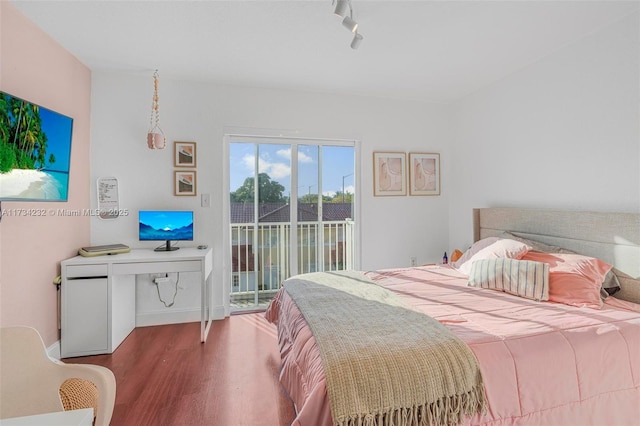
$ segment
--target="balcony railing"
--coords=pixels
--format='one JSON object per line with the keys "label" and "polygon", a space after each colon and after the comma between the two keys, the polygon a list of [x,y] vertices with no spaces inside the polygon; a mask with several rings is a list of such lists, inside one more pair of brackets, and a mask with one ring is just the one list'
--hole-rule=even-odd
{"label": "balcony railing", "polygon": [[[252,223],[231,224],[232,252],[232,279],[231,292],[232,300],[253,299],[257,302],[278,290],[282,282],[291,275],[290,236],[291,224],[286,222],[259,223],[257,227]],[[348,219],[343,221],[299,222],[297,226],[297,273],[353,269],[354,247],[354,225],[352,220]]]}

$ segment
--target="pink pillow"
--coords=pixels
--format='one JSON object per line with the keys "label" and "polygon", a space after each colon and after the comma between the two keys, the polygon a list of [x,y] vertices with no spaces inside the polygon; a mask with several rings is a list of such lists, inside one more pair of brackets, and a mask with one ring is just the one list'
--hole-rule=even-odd
{"label": "pink pillow", "polygon": [[603,281],[612,266],[599,259],[577,254],[543,253],[530,251],[522,259],[549,263],[549,301],[580,307],[586,307],[594,309],[602,309],[602,303],[600,292]]}
{"label": "pink pillow", "polygon": [[524,243],[509,239],[501,239],[480,250],[459,266],[457,268],[460,272],[466,275],[470,274],[472,263],[477,260],[488,259],[502,258],[521,259],[530,249],[530,247]]}

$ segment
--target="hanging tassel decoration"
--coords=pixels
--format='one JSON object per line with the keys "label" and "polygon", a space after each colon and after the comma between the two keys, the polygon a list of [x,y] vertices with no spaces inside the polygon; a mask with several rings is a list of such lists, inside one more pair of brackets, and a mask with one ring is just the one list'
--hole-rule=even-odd
{"label": "hanging tassel decoration", "polygon": [[148,149],[164,149],[166,144],[164,133],[160,127],[159,104],[158,85],[159,87],[158,72],[156,69],[153,76],[154,80],[154,92],[152,102],[149,130],[147,136]]}

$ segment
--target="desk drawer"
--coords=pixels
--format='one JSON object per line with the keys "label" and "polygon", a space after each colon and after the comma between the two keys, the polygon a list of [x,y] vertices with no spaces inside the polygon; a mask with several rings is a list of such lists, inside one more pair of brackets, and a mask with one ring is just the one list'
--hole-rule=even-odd
{"label": "desk drawer", "polygon": [[189,272],[193,271],[197,272],[201,271],[202,266],[200,261],[195,260],[193,261],[180,261],[158,262],[123,263],[119,264],[115,263],[112,266],[114,275],[144,274],[159,273],[182,272]]}
{"label": "desk drawer", "polygon": [[85,265],[72,265],[66,266],[66,278],[92,277],[106,277],[108,273],[108,264],[87,264]]}

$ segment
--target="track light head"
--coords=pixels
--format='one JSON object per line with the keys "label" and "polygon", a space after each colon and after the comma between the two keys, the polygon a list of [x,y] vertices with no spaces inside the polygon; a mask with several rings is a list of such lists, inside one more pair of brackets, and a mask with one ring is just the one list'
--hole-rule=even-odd
{"label": "track light head", "polygon": [[339,16],[343,18],[342,25],[354,34],[353,38],[350,45],[352,49],[357,49],[361,43],[363,39],[362,35],[358,33],[359,24],[353,19],[353,8],[350,0],[332,0],[332,3],[335,3],[335,8],[334,13]]}
{"label": "track light head", "polygon": [[361,43],[363,39],[363,36],[360,34],[356,32],[350,46],[353,49],[357,49]]}
{"label": "track light head", "polygon": [[345,16],[342,22],[343,26],[347,28],[350,31],[355,33],[356,32],[358,27],[358,23],[355,21],[349,16]]}
{"label": "track light head", "polygon": [[348,0],[337,0],[336,5],[334,12],[337,15],[341,17],[345,17],[349,8],[349,4]]}

